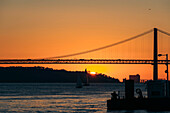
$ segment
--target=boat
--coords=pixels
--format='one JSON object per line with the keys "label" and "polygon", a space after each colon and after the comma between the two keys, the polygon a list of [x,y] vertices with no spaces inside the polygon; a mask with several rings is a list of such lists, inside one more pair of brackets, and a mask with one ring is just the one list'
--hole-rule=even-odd
{"label": "boat", "polygon": [[89,79],[88,75],[89,77],[87,70],[88,69],[85,69],[86,79],[86,84],[85,82],[83,86],[90,86],[88,78]]}
{"label": "boat", "polygon": [[82,88],[83,86],[82,87],[82,82],[80,76],[78,74],[77,79],[76,89],[77,88]]}

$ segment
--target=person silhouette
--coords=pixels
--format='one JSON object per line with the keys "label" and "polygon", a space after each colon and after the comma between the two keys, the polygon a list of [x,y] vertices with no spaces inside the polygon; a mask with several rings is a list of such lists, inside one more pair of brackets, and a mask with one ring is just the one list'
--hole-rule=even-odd
{"label": "person silhouette", "polygon": [[117,100],[118,95],[117,95],[115,91],[114,90],[112,94],[111,92],[112,98],[111,96],[111,100]]}

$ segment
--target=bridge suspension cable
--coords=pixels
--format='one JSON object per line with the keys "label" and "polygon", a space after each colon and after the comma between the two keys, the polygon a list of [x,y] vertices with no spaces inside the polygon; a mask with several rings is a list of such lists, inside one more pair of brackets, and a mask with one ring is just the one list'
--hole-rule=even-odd
{"label": "bridge suspension cable", "polygon": [[170,33],[167,32],[162,30],[158,29],[158,31],[169,36],[170,36]]}
{"label": "bridge suspension cable", "polygon": [[70,54],[58,56],[53,57],[49,57],[46,59],[55,58],[62,58],[66,57],[75,56],[88,53],[97,51],[111,47],[122,44],[123,43],[127,42],[142,36],[147,34],[153,31],[152,29],[150,30],[149,30],[140,34],[129,38],[115,43],[101,47],[94,49],[81,52]]}

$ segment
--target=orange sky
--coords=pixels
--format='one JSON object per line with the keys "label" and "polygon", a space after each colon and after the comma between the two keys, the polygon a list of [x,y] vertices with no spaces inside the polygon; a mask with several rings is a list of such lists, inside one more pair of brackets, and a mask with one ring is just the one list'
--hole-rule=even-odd
{"label": "orange sky", "polygon": [[[156,27],[170,32],[170,0],[0,0],[0,58],[40,58],[56,56],[79,52],[107,45],[130,37]],[[127,79],[129,74],[140,74],[142,79],[152,79],[152,65],[81,65],[60,65],[41,65],[43,66],[69,70],[83,70],[86,68],[91,71],[101,72],[120,79],[126,77]],[[86,57],[90,58],[96,55],[105,58],[119,58],[126,54],[123,58],[134,58],[144,56],[145,59],[149,53],[149,58],[152,58],[151,46],[148,42],[147,48],[144,49],[138,46],[137,42],[133,43],[129,43],[126,45],[108,49],[108,50],[88,55]],[[152,33],[137,41],[145,44],[149,41],[151,41],[148,37],[152,38]],[[160,73],[159,78],[165,78],[164,70],[165,66],[163,65],[159,72]],[[143,49],[144,53],[138,53],[134,51],[134,46],[140,50]],[[129,48],[133,53],[128,52],[125,48]],[[4,67],[9,65],[0,65]],[[23,65],[27,67],[32,65]],[[73,58],[80,58],[78,56]],[[107,56],[111,54],[111,56]]]}

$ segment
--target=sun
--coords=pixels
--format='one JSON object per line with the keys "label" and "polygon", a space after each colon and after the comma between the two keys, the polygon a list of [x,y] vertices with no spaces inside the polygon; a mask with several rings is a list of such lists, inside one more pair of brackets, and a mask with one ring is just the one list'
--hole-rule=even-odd
{"label": "sun", "polygon": [[95,72],[90,72],[90,74],[95,75],[97,73]]}

